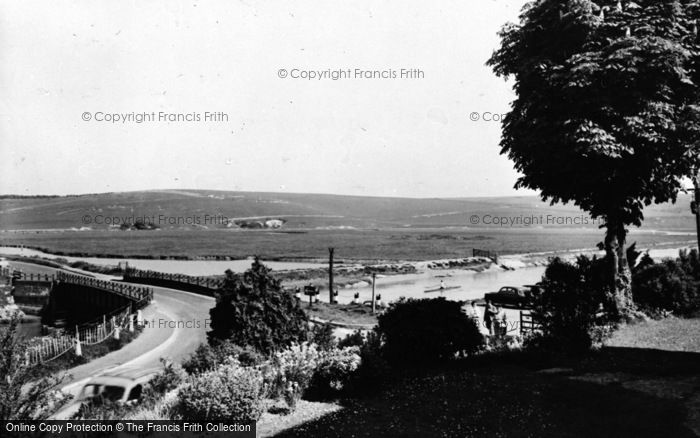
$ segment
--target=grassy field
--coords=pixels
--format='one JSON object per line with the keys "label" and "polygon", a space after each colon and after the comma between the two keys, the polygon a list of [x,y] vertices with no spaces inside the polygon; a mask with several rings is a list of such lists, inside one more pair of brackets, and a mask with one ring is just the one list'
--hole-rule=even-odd
{"label": "grassy field", "polygon": [[[549,205],[534,197],[424,199],[369,197],[309,194],[231,192],[196,190],[164,190],[154,191],[110,193],[48,198],[0,198],[0,244],[35,246],[70,255],[140,256],[145,257],[188,257],[217,256],[239,258],[257,254],[268,259],[287,258],[326,259],[328,247],[336,247],[336,258],[343,260],[427,260],[470,256],[473,247],[505,254],[592,248],[603,239],[603,231],[574,205]],[[687,196],[683,195],[676,204],[655,205],[646,209],[644,226],[641,231],[633,229],[629,240],[645,247],[664,243],[693,240],[694,219],[688,210]],[[119,231],[118,222],[111,229],[104,219],[111,218],[130,222],[144,216],[161,228],[156,231]],[[236,222],[281,218],[285,223],[281,229],[240,229]],[[206,217],[226,218],[225,222],[206,223]],[[539,223],[531,221],[551,217],[556,221]],[[559,219],[580,221],[574,224],[556,223]],[[171,219],[187,221],[183,223],[170,224]]]}
{"label": "grassy field", "polygon": [[[335,256],[337,260],[428,260],[471,256],[473,248],[495,251],[501,254],[509,254],[585,248],[594,248],[602,239],[602,232],[597,230],[529,229],[479,230],[420,229],[405,229],[363,230],[310,230],[291,233],[261,230],[174,230],[122,232],[116,231],[98,231],[8,232],[0,233],[0,245],[24,245],[43,248],[51,252],[80,256],[100,255],[126,257],[131,256],[152,257],[179,256],[183,257],[222,256],[237,258],[258,255],[268,260],[282,258],[327,259],[328,247],[336,247]],[[690,241],[693,237],[639,232],[633,231],[629,238],[630,243],[636,241],[639,247],[650,247],[665,243]]]}

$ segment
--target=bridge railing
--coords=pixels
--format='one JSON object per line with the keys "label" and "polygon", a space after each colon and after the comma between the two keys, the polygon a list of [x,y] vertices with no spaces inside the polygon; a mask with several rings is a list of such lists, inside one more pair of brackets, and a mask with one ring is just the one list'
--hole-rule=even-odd
{"label": "bridge railing", "polygon": [[223,284],[224,280],[221,278],[202,276],[192,276],[181,274],[177,274],[130,268],[124,271],[123,277],[124,281],[141,282],[163,282],[178,283],[205,289],[218,290]]}
{"label": "bridge railing", "polygon": [[10,270],[11,272],[10,276],[11,276],[16,280],[28,281],[45,282],[52,282],[56,281],[56,276],[52,274],[51,275],[47,274],[33,273],[26,273],[19,271],[14,271]]}
{"label": "bridge railing", "polygon": [[125,296],[133,301],[140,302],[147,299],[149,301],[153,298],[153,289],[148,287],[138,286],[97,279],[92,277],[74,274],[68,274],[60,271],[56,277],[57,281],[63,282],[76,285],[80,285],[103,290]]}

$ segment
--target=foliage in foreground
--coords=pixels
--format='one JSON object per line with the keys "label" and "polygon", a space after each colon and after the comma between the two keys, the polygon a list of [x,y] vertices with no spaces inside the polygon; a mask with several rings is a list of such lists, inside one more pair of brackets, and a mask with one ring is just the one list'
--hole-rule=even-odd
{"label": "foliage in foreground", "polygon": [[17,332],[20,321],[19,315],[15,314],[10,320],[8,325],[0,327],[0,418],[16,420],[45,419],[59,406],[66,401],[66,397],[57,392],[55,388],[63,381],[64,377],[59,377],[52,375],[37,377],[36,367],[27,365],[25,361],[26,342],[19,340]]}
{"label": "foliage in foreground", "polygon": [[183,362],[182,366],[188,374],[198,374],[216,369],[220,365],[224,363],[230,358],[236,358],[243,366],[249,366],[258,365],[264,361],[264,356],[254,349],[248,346],[242,347],[229,341],[217,341],[214,346],[207,344],[202,344]]}
{"label": "foliage in foreground", "polygon": [[295,342],[305,342],[308,337],[308,321],[307,317],[292,294],[282,291],[279,280],[273,279],[269,269],[256,258],[251,268],[241,276],[227,270],[223,286],[217,293],[217,303],[210,311],[212,329],[208,334],[209,343],[214,345],[219,341],[228,340],[236,344],[249,346],[265,354],[281,349]]}
{"label": "foliage in foreground", "polygon": [[179,389],[177,409],[183,420],[200,421],[229,421],[254,422],[258,420],[263,411],[263,402],[265,393],[261,372],[251,367],[242,367],[237,361],[233,360],[215,370],[201,374]]}
{"label": "foliage in foreground", "polygon": [[440,297],[435,299],[401,299],[390,304],[389,308],[378,318],[377,330],[383,341],[383,354],[391,365],[406,368],[429,365],[452,359],[457,355],[474,353],[483,346],[484,341],[476,322],[461,311],[461,303]]}
{"label": "foliage in foreground", "polygon": [[680,316],[689,316],[700,310],[700,260],[696,249],[689,252],[681,250],[677,259],[667,259],[657,263],[650,261],[639,267],[633,277],[633,294],[635,302],[640,309],[654,316],[666,312],[671,312]]}
{"label": "foliage in foreground", "polygon": [[552,259],[546,269],[542,283],[542,291],[535,299],[533,311],[541,325],[541,333],[528,341],[528,347],[540,347],[564,353],[580,353],[589,350],[593,345],[602,341],[612,332],[612,314],[611,310],[612,295],[606,281],[605,260],[583,256],[579,256],[573,264],[557,258]]}
{"label": "foliage in foreground", "polygon": [[632,307],[632,277],[624,255],[628,225],[642,225],[644,206],[676,200],[684,178],[694,174],[700,163],[697,145],[700,138],[700,107],[697,103],[700,92],[700,71],[697,54],[700,49],[697,28],[700,11],[695,1],[636,0],[632,2],[570,0],[540,0],[527,3],[517,23],[506,24],[500,34],[501,44],[488,62],[497,75],[513,79],[517,97],[504,121],[500,152],[507,154],[521,175],[515,187],[539,190],[542,200],[574,204],[600,221],[606,229],[605,242],[608,283],[614,293],[613,310],[625,316]]}

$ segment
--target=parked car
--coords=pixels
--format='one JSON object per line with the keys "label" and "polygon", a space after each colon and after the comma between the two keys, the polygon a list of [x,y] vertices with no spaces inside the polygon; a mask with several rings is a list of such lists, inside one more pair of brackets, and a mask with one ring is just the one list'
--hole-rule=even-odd
{"label": "parked car", "polygon": [[497,292],[486,293],[483,298],[487,301],[490,301],[497,305],[509,305],[522,308],[531,305],[534,295],[533,286],[516,287],[512,286],[504,286]]}
{"label": "parked car", "polygon": [[137,403],[140,399],[144,386],[160,371],[156,368],[152,369],[142,369],[131,367],[120,367],[91,378],[84,384],[70,404],[66,406],[53,416],[52,419],[68,419],[78,412],[82,404],[98,397],[102,397],[106,400],[121,403]]}

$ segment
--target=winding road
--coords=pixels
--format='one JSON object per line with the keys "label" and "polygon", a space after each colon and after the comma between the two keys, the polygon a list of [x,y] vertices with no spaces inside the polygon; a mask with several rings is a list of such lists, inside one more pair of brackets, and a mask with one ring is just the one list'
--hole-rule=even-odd
{"label": "winding road", "polygon": [[[159,367],[161,358],[167,358],[179,362],[194,352],[198,345],[206,341],[206,332],[208,328],[209,309],[216,303],[213,298],[168,288],[143,285],[154,289],[154,301],[142,311],[146,324],[140,335],[120,349],[82,365],[66,370],[68,375],[62,390],[74,395],[89,378],[107,370],[123,367],[136,367],[145,369]],[[10,266],[26,272],[54,274],[58,269],[38,265],[11,261]],[[72,274],[77,272],[103,279],[114,279],[114,277],[71,270]]]}

